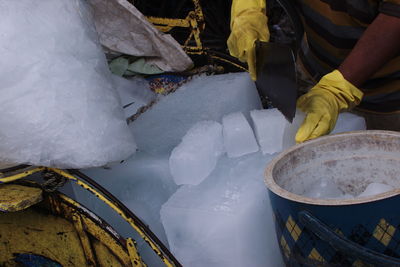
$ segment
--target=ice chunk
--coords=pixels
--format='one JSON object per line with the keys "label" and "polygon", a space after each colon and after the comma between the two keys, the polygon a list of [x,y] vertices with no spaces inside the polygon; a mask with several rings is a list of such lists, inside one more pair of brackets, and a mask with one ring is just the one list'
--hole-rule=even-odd
{"label": "ice chunk", "polygon": [[324,177],[322,177],[319,181],[315,183],[309,188],[306,191],[303,195],[307,197],[314,198],[324,199],[335,198],[340,198],[344,197],[344,194],[332,180],[328,178]]}
{"label": "ice chunk", "polygon": [[135,152],[136,147],[132,134],[127,126],[118,96],[111,82],[111,76],[105,56],[98,42],[97,33],[91,20],[91,15],[85,1],[55,0],[27,1],[4,0],[0,2],[0,53],[2,58],[0,62],[0,111],[2,115],[0,121],[0,162],[50,166],[62,168],[79,168],[103,165],[111,161],[123,160]]}
{"label": "ice chunk", "polygon": [[335,127],[331,133],[332,134],[341,133],[351,131],[366,130],[366,123],[364,118],[355,114],[347,112],[345,112],[339,114]]}
{"label": "ice chunk", "polygon": [[296,144],[295,139],[296,134],[299,128],[303,122],[305,118],[305,113],[297,109],[296,112],[295,117],[291,123],[287,121],[286,124],[284,132],[283,143],[283,149],[286,149]]}
{"label": "ice chunk", "polygon": [[247,73],[234,73],[228,74],[209,76],[201,76],[196,78],[184,85],[175,92],[162,98],[158,103],[149,110],[139,116],[135,121],[130,124],[137,142],[139,149],[151,153],[168,153],[176,146],[187,131],[198,121],[206,120],[221,121],[223,116],[233,112],[243,112],[247,117],[250,110],[261,108],[260,100],[254,84]]}
{"label": "ice chunk", "polygon": [[126,79],[116,75],[112,75],[113,81],[119,95],[122,105],[124,109],[125,117],[127,118],[135,114],[139,108],[148,104],[155,100],[156,100],[156,94],[151,90],[149,85],[147,81],[143,78],[137,77],[130,79]]}
{"label": "ice chunk", "polygon": [[223,117],[223,131],[224,145],[226,150],[229,157],[239,157],[251,153],[258,152],[259,148],[252,129],[249,124],[247,120],[241,112],[232,113]]}
{"label": "ice chunk", "polygon": [[187,184],[196,185],[202,182],[212,171],[215,167],[219,158],[223,151],[223,147],[222,126],[218,122],[210,121],[201,121],[194,125],[183,138],[181,143],[176,147],[173,150],[169,159],[170,170],[176,184],[178,185]]}
{"label": "ice chunk", "polygon": [[161,208],[161,219],[166,232],[171,251],[184,266],[199,267],[218,267],[222,266],[239,267],[246,266],[259,267],[270,266],[279,267],[283,265],[275,232],[272,213],[267,189],[263,181],[263,174],[266,164],[271,160],[273,156],[254,153],[240,158],[230,158],[223,156],[220,160],[217,167],[213,172],[204,182],[197,186],[186,185],[179,188],[177,192]]}
{"label": "ice chunk", "polygon": [[370,183],[362,193],[357,196],[360,197],[364,197],[371,196],[383,193],[394,189],[394,187],[385,184],[379,183]]}
{"label": "ice chunk", "polygon": [[[172,178],[169,172],[168,155],[160,155],[154,156],[146,154],[142,152],[138,152],[130,158],[122,163],[111,166],[111,169],[93,168],[82,171],[108,190],[124,203],[127,207],[143,220],[164,244],[168,245],[166,238],[165,232],[160,220],[160,213],[161,205],[166,202],[171,195],[176,191],[177,187]],[[103,218],[115,228],[121,235],[125,236],[134,237],[137,242],[139,251],[148,266],[165,266],[154,252],[142,238],[138,236],[132,228],[112,210],[104,204],[97,198],[79,186],[74,185],[73,188],[78,201]]]}
{"label": "ice chunk", "polygon": [[274,108],[275,109],[255,110],[251,111],[251,116],[253,123],[257,139],[263,153],[273,154],[282,150],[283,139],[286,122],[285,118],[278,109]]}

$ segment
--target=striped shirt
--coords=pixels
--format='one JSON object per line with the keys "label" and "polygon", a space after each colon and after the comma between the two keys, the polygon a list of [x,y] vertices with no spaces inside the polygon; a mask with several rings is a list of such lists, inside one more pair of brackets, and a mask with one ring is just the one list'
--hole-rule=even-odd
{"label": "striped shirt", "polygon": [[[347,56],[363,33],[376,17],[380,13],[400,17],[400,0],[306,0],[297,0],[297,7],[301,13],[306,34],[303,41],[300,53],[300,57],[307,70],[317,79],[333,70],[338,68],[341,63]],[[385,112],[400,110],[400,51],[397,56],[391,59],[368,80],[364,83],[360,89],[364,92],[364,97],[360,107],[371,110]]]}

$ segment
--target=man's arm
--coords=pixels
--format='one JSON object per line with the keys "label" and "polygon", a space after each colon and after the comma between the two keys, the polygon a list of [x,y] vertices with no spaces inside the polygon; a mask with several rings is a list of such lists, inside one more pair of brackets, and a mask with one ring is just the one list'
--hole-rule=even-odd
{"label": "man's arm", "polygon": [[362,87],[362,84],[376,72],[381,67],[392,58],[400,52],[400,17],[390,16],[381,13],[377,17],[369,26],[359,40],[351,52],[339,67],[338,70],[341,72],[345,79],[357,87]]}
{"label": "man's arm", "polygon": [[300,127],[296,135],[296,142],[302,142],[306,140],[312,139],[328,133],[334,128],[339,113],[343,110],[349,109],[359,104],[362,98],[363,94],[357,87],[362,87],[362,84],[381,68],[384,64],[397,55],[400,51],[400,18],[381,13],[377,17],[369,26],[350,53],[338,69],[326,75],[306,94],[300,97],[297,102],[297,106],[307,114],[303,123]]}

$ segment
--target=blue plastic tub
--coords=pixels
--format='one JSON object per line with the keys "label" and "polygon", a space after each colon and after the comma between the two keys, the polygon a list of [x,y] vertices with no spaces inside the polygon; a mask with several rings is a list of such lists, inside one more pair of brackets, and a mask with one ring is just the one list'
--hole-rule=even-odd
{"label": "blue plastic tub", "polygon": [[[361,131],[324,137],[297,145],[283,152],[267,166],[265,180],[268,187],[275,221],[276,232],[286,266],[400,266],[400,133],[385,131]],[[370,182],[384,183],[398,188],[388,192],[369,197],[349,199],[314,199],[301,196],[312,184],[318,181],[322,176],[333,180],[344,193],[357,195],[363,191]]]}

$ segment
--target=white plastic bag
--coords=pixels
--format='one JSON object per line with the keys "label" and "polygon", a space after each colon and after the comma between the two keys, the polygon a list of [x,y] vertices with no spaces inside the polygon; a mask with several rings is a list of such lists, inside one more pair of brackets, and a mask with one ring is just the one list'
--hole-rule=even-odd
{"label": "white plastic bag", "polygon": [[107,163],[125,159],[137,149],[134,139],[125,121],[121,105],[111,79],[111,75],[104,55],[101,49],[88,7],[83,0],[1,0],[0,6],[0,162],[39,165],[66,168],[83,168],[103,165]]}
{"label": "white plastic bag", "polygon": [[102,45],[112,51],[144,58],[148,64],[152,64],[165,71],[179,72],[191,68],[193,63],[189,56],[187,55],[179,44],[173,37],[158,30],[147,20],[145,16],[141,13],[128,0],[87,0],[93,8],[95,23]]}

